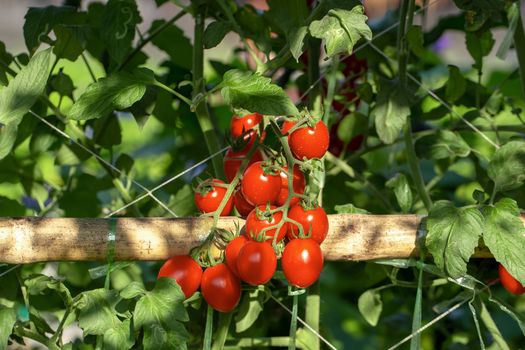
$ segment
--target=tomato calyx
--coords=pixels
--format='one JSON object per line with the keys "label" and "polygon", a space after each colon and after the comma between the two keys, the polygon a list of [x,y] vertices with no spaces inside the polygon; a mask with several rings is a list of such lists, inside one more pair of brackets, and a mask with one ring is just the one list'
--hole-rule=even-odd
{"label": "tomato calyx", "polygon": [[229,185],[218,179],[210,178],[204,179],[206,180],[197,179],[197,185],[193,187],[193,191],[200,194],[204,196],[209,193],[214,191],[216,187],[219,187],[228,188]]}
{"label": "tomato calyx", "polygon": [[261,162],[260,166],[263,171],[264,175],[278,176],[280,172],[279,167],[273,161],[267,160],[269,161],[265,161]]}

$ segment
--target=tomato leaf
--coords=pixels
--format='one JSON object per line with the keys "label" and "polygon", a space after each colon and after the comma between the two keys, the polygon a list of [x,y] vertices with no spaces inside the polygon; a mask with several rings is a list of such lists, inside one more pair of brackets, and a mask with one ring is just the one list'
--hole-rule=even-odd
{"label": "tomato leaf", "polygon": [[474,250],[478,245],[483,229],[483,217],[477,208],[456,208],[451,202],[445,201],[438,201],[434,205],[429,214],[427,222],[427,226],[426,245],[432,255],[437,266],[454,278],[458,278],[464,276],[467,271],[467,263]]}
{"label": "tomato leaf", "polygon": [[485,218],[485,223],[483,235],[483,239],[485,244],[490,250],[496,260],[504,266],[511,275],[525,285],[525,261],[522,254],[525,250],[525,228],[520,218],[520,211],[517,204],[513,199],[505,198],[498,202],[493,206],[486,206],[481,210]]}
{"label": "tomato leaf", "polygon": [[387,144],[393,143],[398,137],[400,132],[407,122],[407,118],[410,114],[409,101],[405,91],[403,90],[389,85],[382,87],[378,95],[376,104],[370,113],[375,122],[376,131],[381,141]]}
{"label": "tomato leaf", "polygon": [[120,292],[120,296],[125,299],[132,299],[136,297],[144,295],[146,291],[142,283],[138,282],[139,281],[135,281],[133,282],[132,282],[127,286]]}
{"label": "tomato leaf", "polygon": [[494,41],[491,30],[485,30],[478,32],[467,32],[465,37],[466,39],[466,46],[471,56],[475,60],[474,68],[481,69],[482,65],[482,59],[490,53],[495,41]]}
{"label": "tomato leaf", "polygon": [[287,1],[273,0],[269,0],[268,3],[269,9],[267,13],[272,22],[284,33],[290,46],[290,51],[297,62],[303,51],[304,38],[308,32],[308,28],[306,25],[306,19],[308,15],[308,9],[305,1],[301,0],[291,0]]}
{"label": "tomato leaf", "polygon": [[17,318],[15,310],[12,308],[7,307],[1,304],[0,305],[0,350],[6,350],[7,348],[9,336],[11,335],[13,327],[15,323]]}
{"label": "tomato leaf", "polygon": [[7,124],[12,123],[18,125],[24,116],[44,91],[51,68],[51,58],[52,56],[51,49],[47,49],[34,55],[26,66],[17,74],[15,78],[11,80],[8,86],[0,91],[0,123]]}
{"label": "tomato leaf", "polygon": [[16,121],[0,127],[0,160],[4,158],[9,155],[11,151],[16,140],[17,136],[18,125],[17,125]]}
{"label": "tomato leaf", "polygon": [[403,213],[408,213],[413,203],[413,199],[412,192],[410,188],[407,180],[404,174],[399,173],[385,183],[386,187],[393,189],[398,203],[401,208]]}
{"label": "tomato leaf", "polygon": [[153,72],[145,68],[137,68],[133,73],[121,72],[115,74],[108,77],[102,78],[88,87],[71,108],[67,115],[69,119],[78,120],[89,120],[103,117],[115,110],[121,110],[129,107],[141,99],[146,91],[146,85],[155,83]]}
{"label": "tomato leaf", "polygon": [[449,73],[449,77],[448,81],[446,85],[445,92],[446,100],[450,103],[457,101],[465,93],[466,87],[466,81],[458,67],[451,65],[448,66]]}
{"label": "tomato leaf", "polygon": [[358,307],[359,311],[363,317],[370,325],[375,327],[377,324],[383,308],[383,305],[380,293],[377,289],[370,289],[361,294],[358,300]]}
{"label": "tomato leaf", "polygon": [[341,121],[337,129],[337,134],[338,138],[342,141],[346,143],[351,141],[355,137],[359,135],[363,135],[367,131],[368,127],[368,118],[364,114],[357,112],[352,112],[344,117]]}
{"label": "tomato leaf", "polygon": [[204,36],[203,40],[205,49],[209,49],[218,45],[224,38],[228,32],[232,30],[232,27],[230,23],[226,21],[216,21],[209,23],[204,32]]}
{"label": "tomato leaf", "polygon": [[420,138],[416,141],[415,146],[416,152],[419,157],[429,159],[444,159],[452,157],[465,157],[469,155],[470,151],[470,147],[459,134],[453,132],[448,130],[440,130],[435,134],[427,135]]}
{"label": "tomato leaf", "polygon": [[70,293],[66,286],[60,281],[48,276],[42,275],[36,275],[31,278],[24,281],[24,283],[27,288],[27,292],[32,295],[37,295],[46,294],[50,290],[57,292],[63,300],[65,305],[70,305],[73,301]]}
{"label": "tomato leaf", "polygon": [[24,216],[26,212],[26,208],[16,201],[11,199],[0,196],[0,208],[2,208],[2,216],[5,217],[17,217]]}
{"label": "tomato leaf", "polygon": [[497,191],[508,191],[513,190],[521,186],[525,183],[525,142],[519,141],[511,141],[499,148],[494,154],[489,163],[487,171],[488,175],[494,182]]}
{"label": "tomato leaf", "polygon": [[104,349],[113,350],[126,349],[130,349],[135,343],[133,331],[130,320],[126,319],[115,327],[109,329],[104,333],[103,337],[104,345]]}
{"label": "tomato leaf", "polygon": [[245,294],[241,302],[236,315],[235,316],[235,324],[237,333],[243,332],[249,329],[255,322],[258,318],[263,309],[263,305],[266,298],[267,291],[264,286],[259,286],[258,288],[249,292]]}
{"label": "tomato leaf", "polygon": [[[189,70],[192,68],[192,61],[193,47],[190,41],[181,29],[175,25],[171,24],[154,36],[151,42],[155,46],[169,55],[171,63]],[[154,20],[149,30],[150,35],[166,24],[166,20]]]}
{"label": "tomato leaf", "polygon": [[225,73],[223,80],[221,84],[222,88],[221,93],[228,104],[235,110],[242,110],[250,112],[257,112],[266,115],[278,116],[279,115],[297,115],[300,113],[283,89],[277,85],[272,83],[270,78],[265,77],[255,73],[234,69]]}
{"label": "tomato leaf", "polygon": [[338,205],[335,206],[334,209],[338,214],[370,214],[367,210],[355,207],[353,204],[349,203],[348,204]]}
{"label": "tomato leaf", "polygon": [[81,26],[58,25],[53,29],[56,36],[56,42],[53,51],[56,56],[60,58],[64,58],[73,62],[77,59],[84,50],[86,43],[87,31],[87,27]]}
{"label": "tomato leaf", "polygon": [[326,54],[330,57],[340,54],[351,54],[356,43],[363,38],[368,40],[372,40],[372,31],[366,23],[368,18],[364,13],[364,6],[358,5],[351,10],[337,9],[332,9],[320,20],[312,21],[309,26],[309,31],[312,36],[320,39],[324,39]]}
{"label": "tomato leaf", "polygon": [[121,322],[116,314],[115,307],[119,300],[117,292],[113,290],[108,290],[101,288],[83,292],[75,304],[77,309],[79,310],[78,317],[79,326],[83,329],[85,334],[103,335],[107,330],[120,326]]}

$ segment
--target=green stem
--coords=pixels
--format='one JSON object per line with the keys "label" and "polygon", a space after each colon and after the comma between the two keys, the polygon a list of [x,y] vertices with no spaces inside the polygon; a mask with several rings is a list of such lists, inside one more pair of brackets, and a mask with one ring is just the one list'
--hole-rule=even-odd
{"label": "green stem", "polygon": [[233,314],[233,311],[228,313],[222,313],[219,315],[218,328],[215,336],[215,340],[212,346],[212,350],[219,350],[223,349],[228,333]]}
{"label": "green stem", "polygon": [[203,350],[211,350],[212,337],[213,327],[213,315],[214,311],[212,307],[209,305],[207,307],[206,322],[204,338],[203,343]]}
{"label": "green stem", "polygon": [[299,295],[295,294],[294,293],[293,298],[292,314],[290,326],[289,337],[288,349],[291,350],[295,350],[296,348],[296,337],[297,327],[298,305],[298,301]]}
{"label": "green stem", "polygon": [[[205,93],[204,77],[203,73],[204,67],[204,45],[203,41],[204,31],[204,25],[206,5],[198,5],[199,1],[195,1],[194,18],[195,18],[193,56],[193,100],[199,95]],[[221,149],[219,141],[214,129],[208,109],[205,101],[202,101],[195,105],[195,112],[206,142],[209,153],[212,154],[217,153]],[[222,157],[213,157],[212,162],[216,177],[224,180],[224,173]]]}
{"label": "green stem", "polygon": [[71,311],[71,308],[69,307],[68,306],[65,312],[57,329],[51,339],[52,342],[55,343],[61,338],[62,332],[66,321]]}
{"label": "green stem", "polygon": [[224,349],[232,349],[230,350],[238,349],[239,347],[243,348],[264,347],[287,347],[289,344],[289,337],[261,337],[259,338],[242,338],[238,340],[235,344],[225,346]]}
{"label": "green stem", "polygon": [[94,82],[98,81],[97,80],[95,75],[84,53],[82,53],[81,56],[86,67],[93,81]]}
{"label": "green stem", "polygon": [[176,91],[172,89],[166,85],[158,81],[155,81],[154,86],[156,86],[172,94],[184,102],[189,106],[191,107],[193,104],[193,102],[189,99],[187,98],[183,95]]}
{"label": "green stem", "polygon": [[[320,284],[317,280],[313,285],[308,288],[308,293],[306,299],[306,312],[305,319],[306,323],[310,326],[317,332],[319,332],[320,318]],[[319,336],[315,335],[309,338],[309,349],[320,349],[320,341]]]}
{"label": "green stem", "polygon": [[516,29],[514,33],[514,47],[515,45],[518,60],[521,83],[523,96],[525,97],[525,35],[520,11],[518,9],[518,17]]}
{"label": "green stem", "polygon": [[26,329],[22,327],[17,327],[16,329],[15,327],[15,332],[18,336],[23,337],[29,338],[38,342],[47,347],[48,349],[53,350],[60,350],[60,347],[59,347],[53,342],[48,338],[34,331]]}

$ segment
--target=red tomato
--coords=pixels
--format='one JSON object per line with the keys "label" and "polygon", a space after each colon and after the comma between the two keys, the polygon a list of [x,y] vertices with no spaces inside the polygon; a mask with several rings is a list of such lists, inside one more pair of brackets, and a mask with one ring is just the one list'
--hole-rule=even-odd
{"label": "red tomato", "polygon": [[229,242],[225,249],[225,263],[236,276],[240,278],[237,268],[237,260],[239,252],[246,242],[250,241],[246,236],[240,235]]}
{"label": "red tomato", "polygon": [[[218,179],[208,179],[199,185],[196,192],[194,197],[195,203],[197,207],[201,212],[206,213],[210,213],[216,211],[219,207],[227,191],[227,188],[218,186],[215,186],[215,184],[224,184],[224,182]],[[233,196],[230,196],[224,208],[221,213],[221,217],[229,214],[233,208]]]}
{"label": "red tomato", "polygon": [[190,256],[183,255],[179,256],[174,256],[165,262],[160,269],[157,278],[168,277],[175,279],[182,290],[186,298],[188,298],[194,294],[198,289],[201,282],[202,272],[202,267]]}
{"label": "red tomato", "polygon": [[266,173],[262,166],[264,163],[259,161],[252,164],[245,171],[241,184],[242,193],[247,202],[255,206],[270,203],[274,203],[280,193],[281,181],[278,173]]}
{"label": "red tomato", "polygon": [[[253,114],[248,114],[241,117],[239,116],[233,116],[231,120],[230,128],[231,134],[233,138],[239,138],[242,134],[251,129],[257,126],[262,122],[263,118],[262,114],[255,113],[251,113]],[[245,140],[247,135],[249,138],[252,134],[245,134]]]}
{"label": "red tomato", "polygon": [[310,238],[304,239],[293,239],[286,245],[282,255],[281,262],[283,273],[290,284],[300,288],[307,288],[318,280],[323,268],[323,257],[321,249],[318,243],[314,240]]}
{"label": "red tomato", "polygon": [[234,196],[234,203],[235,207],[239,213],[242,217],[246,217],[254,208],[254,206],[247,202],[245,198],[243,196],[241,191],[237,190]]}
{"label": "red tomato", "polygon": [[[298,222],[302,226],[304,234],[307,235],[310,233],[309,237],[316,241],[319,245],[323,242],[328,232],[329,224],[327,215],[323,208],[319,206],[312,209],[305,210],[300,204],[296,204],[289,210],[288,215],[289,218]],[[289,224],[287,237],[291,240],[297,238],[299,234],[299,230],[295,224]]]}
{"label": "red tomato", "polygon": [[[257,237],[261,233],[263,229],[268,227],[277,225],[282,219],[283,215],[282,211],[278,211],[272,214],[267,218],[259,218],[255,208],[248,216],[246,220],[245,227],[248,237]],[[272,241],[276,233],[277,235],[277,242],[280,242],[285,236],[288,229],[288,223],[284,223],[280,228],[278,232],[276,227],[265,231],[266,241]],[[261,205],[257,207],[261,213],[266,209],[266,205]],[[276,209],[278,207],[271,205],[270,210]]]}
{"label": "red tomato", "polygon": [[215,310],[226,313],[234,309],[237,305],[241,296],[241,283],[238,277],[236,277],[226,264],[220,263],[214,266],[209,267],[203,272],[201,283],[201,293],[206,302]]}
{"label": "red tomato", "polygon": [[[278,196],[275,203],[279,206],[283,206],[287,199],[289,194],[288,187],[288,180],[287,173],[288,167],[284,166],[285,171],[280,171],[281,183],[281,188]],[[293,188],[294,192],[299,194],[303,194],[305,189],[306,184],[304,175],[296,164],[293,169]],[[290,206],[298,203],[301,198],[294,196],[290,202]]]}
{"label": "red tomato", "polygon": [[327,126],[321,121],[316,123],[314,128],[307,126],[298,129],[292,132],[288,137],[288,141],[291,149],[295,157],[300,160],[304,158],[310,159],[315,158],[322,158],[328,149],[329,143],[329,132]]}
{"label": "red tomato", "polygon": [[509,292],[515,295],[520,295],[525,293],[525,287],[508,272],[503,265],[499,264],[499,274],[500,280],[505,289]]}
{"label": "red tomato", "polygon": [[266,242],[248,241],[241,249],[237,258],[237,268],[240,279],[251,285],[259,285],[267,283],[273,276],[276,270],[277,264],[277,257],[270,243]]}
{"label": "red tomato", "polygon": [[296,123],[295,121],[287,120],[282,124],[281,131],[282,135],[285,135]]}
{"label": "red tomato", "polygon": [[[231,148],[226,151],[224,162],[224,169],[227,181],[230,182],[233,180],[242,163],[242,158],[245,158],[249,151],[249,147],[239,151],[235,151]],[[249,162],[249,165],[262,160],[262,153],[258,150],[256,150]],[[240,159],[233,159],[238,158]]]}

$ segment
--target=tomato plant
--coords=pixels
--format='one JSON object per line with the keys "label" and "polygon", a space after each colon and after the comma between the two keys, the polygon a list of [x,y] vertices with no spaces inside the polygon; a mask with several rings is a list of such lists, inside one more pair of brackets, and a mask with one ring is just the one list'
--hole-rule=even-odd
{"label": "tomato plant", "polygon": [[[235,151],[231,148],[226,151],[224,162],[224,170],[226,177],[227,181],[231,182],[234,178],[241,167],[242,159],[246,157],[249,151],[249,147],[242,150]],[[262,155],[260,151],[256,150],[251,157],[248,163],[250,165],[256,162],[262,161]]]}
{"label": "tomato plant", "polygon": [[[199,185],[195,193],[195,203],[198,209],[204,213],[210,213],[216,211],[219,207],[222,201],[225,197],[227,193],[227,188],[219,186],[225,184],[224,182],[218,179],[208,179],[200,184]],[[233,196],[230,196],[221,212],[221,215],[228,215],[231,211],[233,207]]]}
{"label": "tomato plant", "polygon": [[255,206],[262,205],[275,202],[281,190],[281,180],[277,171],[271,168],[269,164],[262,162],[255,162],[247,168],[242,178],[241,189],[242,193],[247,202]]}
{"label": "tomato plant", "polygon": [[[328,234],[329,224],[327,215],[323,208],[319,206],[315,206],[312,208],[305,208],[300,204],[295,204],[290,210],[288,214],[289,218],[295,221],[302,226],[303,234],[308,237],[311,238],[319,244],[323,242],[327,234]],[[289,239],[294,239],[298,237],[300,232],[297,226],[292,223],[289,226],[289,230],[287,235]]]}
{"label": "tomato plant", "polygon": [[157,278],[168,277],[175,279],[181,288],[186,298],[188,298],[194,294],[198,289],[200,285],[202,274],[202,269],[198,263],[190,256],[174,256],[163,264],[159,271]]}
{"label": "tomato plant", "polygon": [[[282,171],[280,171],[281,182],[281,186],[280,191],[275,201],[276,205],[280,206],[284,205],[289,196],[288,179],[288,167],[284,166]],[[292,185],[294,193],[299,194],[303,194],[305,190],[306,181],[304,175],[300,170],[298,166],[293,167]],[[300,198],[296,196],[293,196],[290,201],[289,205],[291,206],[299,202]]]}
{"label": "tomato plant", "polygon": [[250,213],[246,219],[246,231],[249,237],[255,238],[263,234],[268,241],[272,241],[276,235],[277,242],[281,241],[286,235],[288,228],[288,223],[280,223],[283,219],[283,214],[281,211],[269,212],[268,211],[273,211],[277,209],[276,205],[267,207],[264,205],[260,205],[250,212]]}
{"label": "tomato plant", "polygon": [[296,158],[300,159],[307,158],[305,159],[322,158],[328,149],[329,143],[329,132],[327,126],[322,121],[318,121],[313,127],[309,126],[301,127],[291,132],[288,137],[291,149]]}

